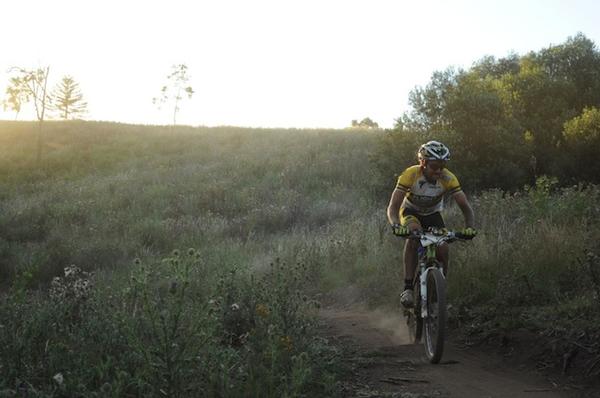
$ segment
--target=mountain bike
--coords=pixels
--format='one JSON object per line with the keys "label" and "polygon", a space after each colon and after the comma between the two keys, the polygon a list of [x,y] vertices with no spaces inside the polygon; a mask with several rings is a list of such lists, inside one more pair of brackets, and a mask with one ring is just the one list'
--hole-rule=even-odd
{"label": "mountain bike", "polygon": [[434,364],[439,363],[443,354],[447,316],[446,287],[446,281],[441,262],[436,259],[436,247],[444,243],[449,243],[459,240],[471,240],[473,236],[466,236],[458,232],[431,228],[423,232],[402,236],[402,238],[419,240],[417,268],[413,282],[414,302],[413,308],[405,309],[404,312],[412,342],[418,344],[423,336],[426,355],[430,362]]}

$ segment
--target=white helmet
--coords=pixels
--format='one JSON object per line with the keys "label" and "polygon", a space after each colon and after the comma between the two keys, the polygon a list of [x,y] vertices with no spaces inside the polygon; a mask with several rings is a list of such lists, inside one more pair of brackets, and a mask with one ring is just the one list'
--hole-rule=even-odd
{"label": "white helmet", "polygon": [[439,160],[446,161],[450,159],[450,152],[447,146],[440,142],[436,141],[430,141],[420,146],[418,152],[418,156],[419,160]]}

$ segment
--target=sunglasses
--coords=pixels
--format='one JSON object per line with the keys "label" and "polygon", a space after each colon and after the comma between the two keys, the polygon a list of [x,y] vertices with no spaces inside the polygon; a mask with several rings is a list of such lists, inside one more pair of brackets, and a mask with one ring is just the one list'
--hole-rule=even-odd
{"label": "sunglasses", "polygon": [[445,164],[443,163],[435,163],[427,162],[426,167],[433,171],[439,171],[444,169],[445,168]]}

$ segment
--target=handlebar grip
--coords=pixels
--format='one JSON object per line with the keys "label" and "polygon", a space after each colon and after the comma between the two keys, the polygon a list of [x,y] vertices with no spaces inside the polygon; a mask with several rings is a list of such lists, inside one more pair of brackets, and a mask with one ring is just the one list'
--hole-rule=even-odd
{"label": "handlebar grip", "polygon": [[455,237],[459,239],[466,240],[471,240],[476,236],[472,235],[466,235],[460,232],[455,232]]}

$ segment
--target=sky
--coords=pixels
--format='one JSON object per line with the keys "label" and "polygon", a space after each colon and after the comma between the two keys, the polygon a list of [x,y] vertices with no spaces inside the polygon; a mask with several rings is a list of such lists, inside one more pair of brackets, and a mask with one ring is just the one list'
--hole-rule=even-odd
{"label": "sky", "polygon": [[[181,101],[177,124],[213,126],[228,125],[251,127],[343,128],[367,116],[383,127],[392,127],[396,119],[410,109],[408,96],[415,87],[427,85],[433,72],[451,67],[467,68],[486,55],[501,57],[514,53],[521,55],[561,43],[580,32],[600,46],[600,3],[593,0],[504,0],[500,1],[470,0],[170,0],[166,1],[102,0],[20,0],[2,2],[0,25],[2,48],[0,55],[0,95],[2,99],[10,76],[9,69],[15,66],[32,69],[50,66],[49,88],[53,88],[64,76],[72,76],[79,84],[89,108],[85,119],[146,124],[172,124],[173,105],[167,103],[159,110],[151,101],[159,95],[173,64],[187,64],[194,97]],[[0,119],[13,120],[16,114],[0,108]],[[19,114],[19,120],[34,119],[30,109]]]}

